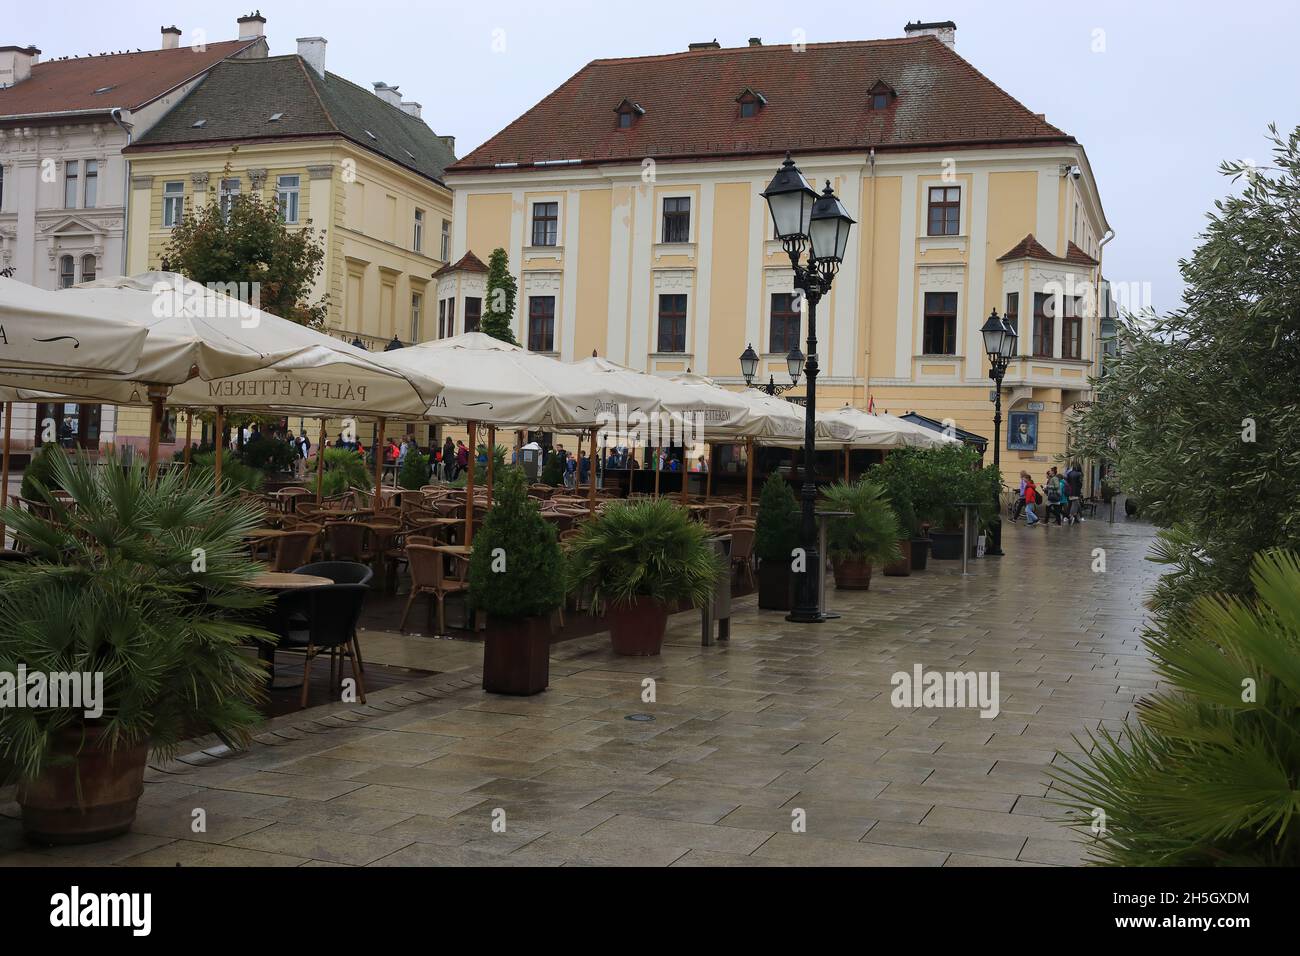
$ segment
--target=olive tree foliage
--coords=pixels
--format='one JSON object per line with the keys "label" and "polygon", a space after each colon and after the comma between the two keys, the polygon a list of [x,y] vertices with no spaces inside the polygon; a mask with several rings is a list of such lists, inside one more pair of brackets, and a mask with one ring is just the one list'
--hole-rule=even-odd
{"label": "olive tree foliage", "polygon": [[1072,455],[1114,461],[1120,488],[1140,501],[1143,513],[1162,529],[1152,558],[1170,567],[1154,594],[1153,606],[1164,615],[1180,615],[1194,596],[1211,592],[1251,595],[1252,555],[1270,547],[1300,549],[1300,127],[1284,137],[1270,126],[1271,164],[1258,167],[1242,162],[1224,162],[1219,169],[1236,185],[1235,194],[1216,202],[1194,254],[1178,264],[1186,285],[1182,307],[1166,315],[1126,315],[1119,322],[1120,354],[1093,383],[1094,401],[1073,424]]}

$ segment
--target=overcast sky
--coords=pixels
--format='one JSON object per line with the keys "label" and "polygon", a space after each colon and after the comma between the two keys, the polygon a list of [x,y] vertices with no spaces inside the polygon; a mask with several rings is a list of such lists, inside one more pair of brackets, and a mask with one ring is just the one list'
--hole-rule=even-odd
{"label": "overcast sky", "polygon": [[[595,58],[683,51],[689,42],[716,39],[724,46],[742,45],[753,35],[767,43],[790,42],[798,29],[812,42],[901,36],[907,20],[955,20],[957,51],[1019,100],[1077,138],[1088,151],[1115,239],[1105,249],[1105,273],[1113,282],[1150,283],[1152,304],[1162,311],[1178,304],[1181,287],[1176,260],[1191,253],[1211,204],[1231,187],[1215,170],[1223,158],[1241,158],[1267,164],[1266,126],[1275,121],[1283,132],[1300,123],[1300,0],[1241,3],[1181,2],[972,2],[968,0],[849,0],[841,2],[770,0],[669,0],[416,2],[412,0],[240,0],[261,4],[272,54],[294,53],[298,36],[319,35],[328,39],[327,68],[361,85],[384,80],[424,106],[424,118],[438,133],[456,136],[458,156],[467,153]],[[186,44],[197,27],[213,41],[236,36],[236,17],[250,8],[216,0],[70,2],[52,4],[14,3],[4,18],[0,43],[34,43],[49,57],[158,46],[160,26],[176,23]]]}

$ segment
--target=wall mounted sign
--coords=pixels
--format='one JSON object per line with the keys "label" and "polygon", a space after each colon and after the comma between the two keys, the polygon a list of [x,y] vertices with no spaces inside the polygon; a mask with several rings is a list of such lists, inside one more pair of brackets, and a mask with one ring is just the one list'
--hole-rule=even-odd
{"label": "wall mounted sign", "polygon": [[1016,451],[1037,451],[1038,412],[1009,412],[1008,422],[1007,448]]}

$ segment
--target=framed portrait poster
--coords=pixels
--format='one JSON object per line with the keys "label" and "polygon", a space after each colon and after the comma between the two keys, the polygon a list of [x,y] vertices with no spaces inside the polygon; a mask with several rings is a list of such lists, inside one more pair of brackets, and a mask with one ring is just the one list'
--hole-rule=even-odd
{"label": "framed portrait poster", "polygon": [[1018,451],[1037,451],[1037,436],[1038,412],[1023,412],[1013,411],[1008,414],[1008,426],[1007,449]]}

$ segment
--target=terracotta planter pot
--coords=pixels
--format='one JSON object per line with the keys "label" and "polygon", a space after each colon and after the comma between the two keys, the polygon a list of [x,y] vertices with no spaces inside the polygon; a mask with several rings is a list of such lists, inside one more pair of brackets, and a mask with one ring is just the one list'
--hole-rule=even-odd
{"label": "terracotta planter pot", "polygon": [[758,576],[758,605],[759,609],[787,611],[791,610],[794,586],[794,578],[788,561],[760,561]]}
{"label": "terracotta planter pot", "polygon": [[931,541],[931,557],[935,560],[957,560],[961,559],[962,541],[962,535],[961,531],[953,532],[931,531],[930,537]]}
{"label": "terracotta planter pot", "polygon": [[648,597],[638,597],[629,603],[609,608],[607,614],[613,649],[616,654],[627,656],[649,656],[661,654],[669,610],[666,606]]}
{"label": "terracotta planter pot", "polygon": [[910,555],[911,559],[911,570],[916,571],[926,570],[931,542],[929,538],[922,537],[912,539],[910,543],[911,547]]}
{"label": "terracotta planter pot", "polygon": [[102,726],[85,727],[84,746],[81,728],[69,728],[60,732],[55,741],[56,753],[74,758],[75,762],[50,768],[37,779],[19,785],[16,799],[22,808],[22,826],[29,839],[46,844],[77,844],[103,840],[128,832],[135,818],[138,800],[143,790],[143,779],[148,751],[148,741],[110,752]]}
{"label": "terracotta planter pot", "polygon": [[872,566],[871,562],[855,559],[846,559],[832,558],[833,572],[837,589],[852,590],[869,590],[872,571]]}
{"label": "terracotta planter pot", "polygon": [[549,650],[552,634],[551,619],[547,617],[528,617],[496,622],[486,634],[484,642],[483,689],[490,693],[519,696],[530,696],[545,691],[549,682]]}
{"label": "terracotta planter pot", "polygon": [[899,560],[885,565],[882,572],[887,576],[910,576],[912,568],[912,543],[910,539],[898,541],[901,556]]}

